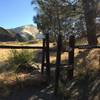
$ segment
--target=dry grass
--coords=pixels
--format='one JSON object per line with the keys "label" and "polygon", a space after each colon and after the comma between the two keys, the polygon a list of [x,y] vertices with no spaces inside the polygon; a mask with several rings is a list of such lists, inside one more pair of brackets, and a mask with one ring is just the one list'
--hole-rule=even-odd
{"label": "dry grass", "polygon": [[[100,49],[85,50],[81,50],[77,49],[75,51],[75,75],[78,76],[84,74],[86,71],[87,70],[91,71],[100,70]],[[5,73],[5,72],[1,74],[0,75],[0,85],[4,87],[6,87],[4,86],[8,87],[8,85],[13,86],[20,81],[26,80],[30,81],[28,80],[32,81],[29,79],[30,75],[31,74],[20,74],[16,76],[16,74],[12,72],[10,73],[11,72]],[[1,67],[6,60],[7,62],[10,53],[10,49],[0,49],[0,62],[1,64],[0,63]],[[62,63],[67,63],[68,57],[68,53],[62,53],[61,57],[62,61]],[[51,57],[50,58],[50,62],[55,63],[56,61],[56,53],[50,53]],[[42,46],[42,42],[39,42],[35,44],[31,44],[31,45],[38,46]],[[9,45],[16,45],[16,43],[10,44],[9,42]],[[54,45],[52,44],[50,44],[50,47],[54,47]],[[6,95],[9,94],[7,91]],[[6,45],[8,45],[7,43]]]}
{"label": "dry grass", "polygon": [[[42,82],[46,81],[40,76],[38,76],[36,75],[35,77],[30,75],[31,74],[17,74],[17,75],[13,72],[6,72],[8,71],[2,70],[1,74],[0,75],[0,87],[2,87],[1,91],[2,90],[5,91],[1,93],[3,94],[0,94],[0,97],[2,95],[5,96],[10,94],[10,90],[9,87],[16,87],[17,85],[16,84],[22,83],[20,86],[22,86],[22,84],[24,83],[23,82],[27,85],[31,84],[34,85],[33,83],[37,84],[36,85],[41,83]],[[7,67],[6,64],[8,60],[9,56],[11,56],[11,49],[0,49],[0,69],[2,66],[4,70],[5,68]],[[22,44],[18,43],[14,42],[15,43],[9,42],[4,42],[6,43],[3,42],[1,43],[0,44],[1,45],[22,45],[25,43],[20,43]],[[27,45],[38,46],[42,46],[42,41],[34,44],[29,44]],[[53,44],[50,44],[50,47],[53,47]],[[20,51],[18,48],[17,50],[20,52]],[[36,52],[39,50],[34,50]],[[35,79],[35,83],[34,81]],[[8,92],[5,92],[6,91]]]}
{"label": "dry grass", "polygon": [[33,75],[29,74],[26,74],[22,73],[16,74],[12,72],[7,72],[9,73],[2,73],[0,76],[0,99],[2,97],[6,97],[10,95],[13,88],[14,89],[22,89],[28,87],[26,86],[31,86],[34,87],[32,86],[38,87],[42,85],[43,87],[46,83],[46,78],[43,76],[38,72],[38,73]]}
{"label": "dry grass", "polygon": [[[80,67],[78,66],[83,67],[84,67],[84,65],[89,67],[91,69],[98,69],[100,66],[100,50],[98,49],[88,50],[90,51],[76,49],[75,52],[75,67],[78,68]],[[0,60],[1,66],[7,61],[10,55],[11,49],[0,49]],[[61,57],[62,61],[62,63],[67,63],[68,57],[68,53],[62,53]],[[55,63],[56,61],[56,52],[54,53],[50,53],[51,57],[50,55],[50,62]],[[32,44],[30,45],[38,46],[42,46],[42,42],[37,42],[39,43]],[[6,43],[1,43],[6,45],[10,44],[11,45],[15,45],[18,43],[11,43],[13,44],[9,43],[8,44]],[[50,44],[50,47],[54,47],[54,45],[52,44]],[[37,51],[36,49],[35,51]]]}
{"label": "dry grass", "polygon": [[100,70],[100,49],[93,49],[89,50],[84,50],[78,51],[77,49],[76,53],[77,52],[75,56],[75,72],[80,75],[81,74],[87,71],[87,70],[90,71],[95,71]]}

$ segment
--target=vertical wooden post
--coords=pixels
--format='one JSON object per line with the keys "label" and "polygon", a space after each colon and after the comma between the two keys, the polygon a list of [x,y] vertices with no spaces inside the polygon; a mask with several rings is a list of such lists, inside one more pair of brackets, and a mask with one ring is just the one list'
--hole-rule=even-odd
{"label": "vertical wooden post", "polygon": [[43,39],[43,44],[42,57],[42,61],[41,70],[42,75],[44,71],[44,69],[45,57],[45,39]]}
{"label": "vertical wooden post", "polygon": [[58,35],[57,46],[57,53],[56,64],[55,77],[55,94],[57,94],[59,86],[59,76],[60,72],[61,58],[61,54],[62,42],[62,38],[60,34]]}
{"label": "vertical wooden post", "polygon": [[68,63],[69,67],[70,67],[72,68],[68,70],[68,78],[69,80],[73,79],[73,75],[74,65],[74,52],[75,40],[75,36],[70,36],[69,39],[69,44],[70,50],[68,56]]}
{"label": "vertical wooden post", "polygon": [[45,50],[46,56],[46,68],[47,80],[50,80],[50,60],[49,47],[49,34],[47,32],[46,37],[46,46]]}

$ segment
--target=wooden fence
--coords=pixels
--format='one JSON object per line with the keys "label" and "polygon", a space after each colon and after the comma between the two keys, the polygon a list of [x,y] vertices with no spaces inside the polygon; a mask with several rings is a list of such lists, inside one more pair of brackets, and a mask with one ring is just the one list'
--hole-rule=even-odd
{"label": "wooden fence", "polygon": [[[74,54],[75,49],[93,49],[100,48],[100,46],[98,45],[91,45],[93,46],[87,45],[75,45],[75,36],[70,36],[69,39],[69,45],[66,47],[69,47],[65,50],[63,51],[68,52],[68,65],[64,64],[64,66],[62,68],[66,69],[68,73],[67,74],[67,79],[70,80],[74,78],[73,74],[74,70],[74,58],[75,52]],[[55,74],[56,72],[55,77],[55,94],[57,94],[59,86],[60,72],[61,71],[60,68],[62,66],[61,61],[61,56],[62,48],[61,50],[62,46],[62,38],[61,37],[63,36],[59,35],[58,38],[57,44],[58,44],[57,48],[57,52],[56,65],[56,69]]]}
{"label": "wooden fence", "polygon": [[[41,46],[5,46],[1,45],[0,48],[3,49],[38,49],[42,50],[42,55],[41,70],[42,75],[44,72],[44,67],[46,67],[46,72],[47,78],[50,82],[50,77],[51,73],[50,68],[51,66],[55,66],[56,67],[55,70],[55,94],[57,94],[59,86],[59,80],[61,68],[65,68],[68,72],[68,76],[67,74],[68,78],[66,79],[70,80],[73,79],[74,75],[73,77],[74,67],[74,50],[77,49],[89,49],[96,48],[100,48],[100,46],[95,46],[97,45],[92,46],[86,45],[75,45],[75,38],[74,36],[70,36],[69,39],[69,45],[68,50],[62,50],[62,44],[63,46],[62,41],[62,36],[60,34],[58,35],[57,44],[57,48],[55,49],[51,49],[49,46],[49,34],[45,34],[45,38],[43,40],[43,45]],[[68,64],[61,64],[61,53],[62,51],[64,52],[68,52]],[[56,60],[56,64],[51,64],[50,61],[50,52],[52,51],[55,52],[53,51],[57,52]]]}
{"label": "wooden fence", "polygon": [[[50,69],[49,62],[50,64],[49,55],[49,34],[45,34],[45,39],[43,39],[43,43],[42,46],[20,46],[8,45],[10,46],[0,45],[1,50],[2,49],[35,49],[42,50],[42,59],[41,66],[42,64],[41,69],[42,74],[44,70],[44,65],[45,59],[46,61],[46,65],[45,63],[46,69],[46,73],[49,79],[50,75]],[[46,56],[46,59],[45,58]]]}

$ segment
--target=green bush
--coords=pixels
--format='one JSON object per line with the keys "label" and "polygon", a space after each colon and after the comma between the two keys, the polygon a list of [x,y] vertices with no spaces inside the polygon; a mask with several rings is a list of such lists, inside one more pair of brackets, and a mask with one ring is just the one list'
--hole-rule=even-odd
{"label": "green bush", "polygon": [[20,65],[21,64],[30,63],[32,60],[33,52],[32,52],[28,50],[23,49],[21,50],[17,51],[19,50],[11,50],[10,55],[8,59],[9,61],[9,65],[13,67],[16,66]]}

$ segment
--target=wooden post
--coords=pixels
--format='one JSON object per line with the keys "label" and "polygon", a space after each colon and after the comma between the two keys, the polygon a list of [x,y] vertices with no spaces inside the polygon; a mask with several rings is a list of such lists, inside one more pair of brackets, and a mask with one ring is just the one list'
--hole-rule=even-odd
{"label": "wooden post", "polygon": [[42,61],[41,70],[42,75],[44,71],[45,58],[45,39],[43,39],[43,44],[42,57]]}
{"label": "wooden post", "polygon": [[73,75],[74,65],[74,52],[75,40],[75,36],[70,36],[69,41],[69,46],[70,50],[68,56],[68,63],[69,67],[71,67],[68,71],[68,78],[69,80],[73,79]]}
{"label": "wooden post", "polygon": [[57,43],[57,53],[56,64],[55,77],[55,94],[57,94],[59,86],[59,77],[60,71],[61,59],[61,55],[62,41],[62,37],[59,33]]}
{"label": "wooden post", "polygon": [[46,37],[46,46],[45,50],[46,56],[46,68],[47,80],[50,80],[50,60],[49,47],[49,34],[47,33],[45,37]]}

